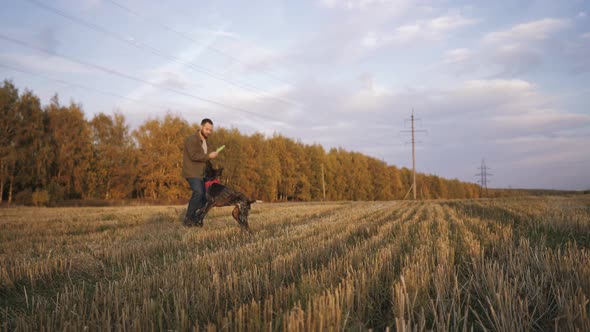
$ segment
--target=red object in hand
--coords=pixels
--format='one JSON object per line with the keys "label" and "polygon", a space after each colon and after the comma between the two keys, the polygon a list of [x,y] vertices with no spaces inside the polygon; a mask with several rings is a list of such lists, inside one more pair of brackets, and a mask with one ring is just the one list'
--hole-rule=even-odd
{"label": "red object in hand", "polygon": [[207,181],[205,182],[205,186],[206,192],[210,186],[215,183],[220,183],[219,179],[213,179],[215,180]]}

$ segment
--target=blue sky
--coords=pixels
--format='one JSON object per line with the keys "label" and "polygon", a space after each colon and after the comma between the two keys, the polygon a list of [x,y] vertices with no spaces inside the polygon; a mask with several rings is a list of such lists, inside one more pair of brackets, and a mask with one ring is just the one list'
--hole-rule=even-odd
{"label": "blue sky", "polygon": [[46,1],[6,1],[0,14],[0,78],[11,79],[20,89],[29,88],[42,98],[44,105],[55,92],[63,103],[80,102],[89,120],[95,113],[121,111],[133,128],[148,119],[172,113],[195,123],[208,116],[219,126],[238,129],[244,133],[282,134],[309,144],[316,143],[361,152],[400,167],[412,167],[407,120],[413,109],[425,134],[418,134],[417,171],[473,182],[483,157],[492,174],[490,187],[576,189],[590,189],[590,2],[573,0],[555,1],[413,1],[405,0],[217,1],[62,0]]}

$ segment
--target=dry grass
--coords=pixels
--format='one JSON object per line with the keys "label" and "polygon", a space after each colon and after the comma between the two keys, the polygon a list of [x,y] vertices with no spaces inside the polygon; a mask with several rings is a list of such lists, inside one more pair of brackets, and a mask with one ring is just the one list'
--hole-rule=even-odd
{"label": "dry grass", "polygon": [[203,229],[185,229],[180,224],[185,207],[45,208],[0,209],[0,330],[202,330],[247,331],[374,330],[423,331],[490,330],[499,331],[544,330],[590,331],[589,303],[590,291],[590,196],[567,197],[411,202],[371,202],[255,204],[250,219],[253,236],[240,231],[230,215],[230,208],[212,210]]}

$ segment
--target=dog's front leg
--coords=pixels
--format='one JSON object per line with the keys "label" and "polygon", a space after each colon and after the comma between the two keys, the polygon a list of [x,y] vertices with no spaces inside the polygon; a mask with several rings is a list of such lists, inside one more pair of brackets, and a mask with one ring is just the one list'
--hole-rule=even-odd
{"label": "dog's front leg", "polygon": [[201,227],[203,226],[203,222],[205,217],[209,211],[213,206],[213,204],[208,200],[205,205],[200,209],[197,211],[197,215],[196,217],[197,221],[197,225]]}

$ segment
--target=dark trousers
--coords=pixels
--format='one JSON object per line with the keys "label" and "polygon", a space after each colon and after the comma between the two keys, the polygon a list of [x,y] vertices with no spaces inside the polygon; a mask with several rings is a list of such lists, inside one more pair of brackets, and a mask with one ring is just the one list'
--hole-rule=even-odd
{"label": "dark trousers", "polygon": [[188,204],[186,216],[188,218],[195,219],[197,210],[201,208],[205,205],[206,201],[205,188],[203,180],[200,178],[196,177],[194,178],[186,178],[193,192]]}

